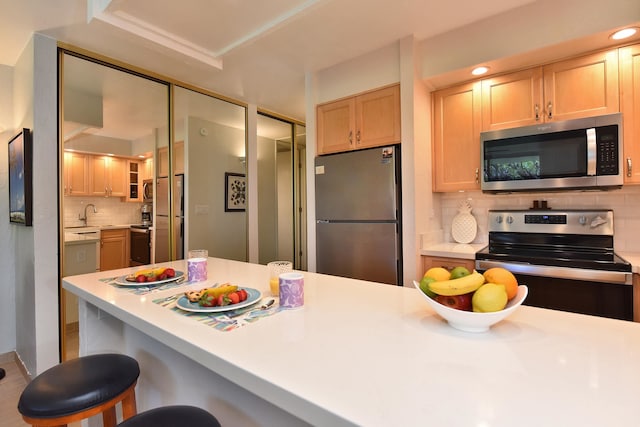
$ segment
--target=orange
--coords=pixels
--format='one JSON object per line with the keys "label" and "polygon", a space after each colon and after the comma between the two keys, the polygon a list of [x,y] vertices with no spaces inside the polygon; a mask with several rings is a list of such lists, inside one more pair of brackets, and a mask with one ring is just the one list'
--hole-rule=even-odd
{"label": "orange", "polygon": [[518,283],[516,277],[509,271],[503,268],[499,267],[496,267],[486,270],[483,274],[486,282],[504,285],[509,300],[515,297],[518,291]]}

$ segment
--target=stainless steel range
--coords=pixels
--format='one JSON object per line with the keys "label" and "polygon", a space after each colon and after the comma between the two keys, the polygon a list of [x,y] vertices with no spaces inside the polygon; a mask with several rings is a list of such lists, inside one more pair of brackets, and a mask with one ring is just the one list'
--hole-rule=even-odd
{"label": "stainless steel range", "polygon": [[504,267],[515,274],[519,282],[529,287],[529,294],[524,304],[540,307],[628,320],[633,320],[632,266],[615,253],[613,247],[614,230],[612,210],[535,210],[526,210],[489,211],[489,245],[476,254],[476,270],[484,271],[492,267]]}

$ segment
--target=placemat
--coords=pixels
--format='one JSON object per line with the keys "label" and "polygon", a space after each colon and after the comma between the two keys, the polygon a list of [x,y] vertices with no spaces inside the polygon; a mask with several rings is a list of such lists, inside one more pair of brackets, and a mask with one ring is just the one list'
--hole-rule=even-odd
{"label": "placemat", "polygon": [[[186,311],[181,309],[176,306],[176,301],[184,293],[180,293],[167,297],[153,300],[153,303],[161,305],[179,314],[192,318],[197,321],[220,331],[230,331],[255,322],[263,318],[271,316],[283,310],[279,305],[277,300],[272,297],[265,297],[252,306],[226,312],[203,313]],[[265,309],[260,309],[265,304],[274,299],[274,304]],[[237,314],[235,317],[229,317]]]}
{"label": "placemat", "polygon": [[120,276],[115,277],[111,277],[99,279],[100,281],[116,288],[121,289],[136,295],[145,295],[153,292],[162,291],[192,284],[194,282],[187,281],[185,275],[175,281],[163,283],[158,285],[132,286],[125,286],[119,285],[116,281]]}

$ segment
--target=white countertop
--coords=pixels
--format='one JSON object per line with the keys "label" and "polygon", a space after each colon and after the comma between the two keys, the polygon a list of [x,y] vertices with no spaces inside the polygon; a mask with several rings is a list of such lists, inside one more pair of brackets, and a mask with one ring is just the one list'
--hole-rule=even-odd
{"label": "white countertop", "polygon": [[[522,306],[509,318],[481,335],[454,330],[432,311],[416,290],[305,272],[305,308],[281,313],[229,332],[221,332],[151,302],[153,298],[175,294],[176,288],[141,297],[98,281],[104,277],[128,273],[134,268],[64,278],[64,287],[95,306],[156,339],[251,392],[314,425],[410,426],[415,425],[456,426],[538,426],[542,425],[619,426],[638,425],[637,398],[640,394],[640,324],[636,323]],[[231,281],[268,292],[268,274],[266,266],[209,258],[209,281]],[[184,260],[165,264],[184,271]],[[202,282],[182,289],[200,289],[207,284]]]}

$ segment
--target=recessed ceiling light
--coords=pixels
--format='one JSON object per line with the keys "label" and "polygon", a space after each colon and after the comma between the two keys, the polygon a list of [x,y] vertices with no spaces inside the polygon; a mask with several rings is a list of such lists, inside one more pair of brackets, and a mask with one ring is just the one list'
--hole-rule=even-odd
{"label": "recessed ceiling light", "polygon": [[629,27],[631,28],[627,28],[617,31],[610,36],[611,39],[615,40],[619,40],[627,38],[633,36],[638,30],[638,28],[634,27]]}
{"label": "recessed ceiling light", "polygon": [[479,66],[472,70],[472,74],[475,75],[481,75],[487,73],[489,69],[489,67],[483,66]]}

